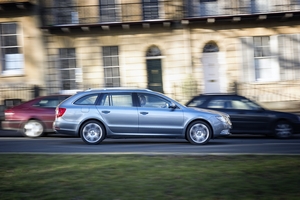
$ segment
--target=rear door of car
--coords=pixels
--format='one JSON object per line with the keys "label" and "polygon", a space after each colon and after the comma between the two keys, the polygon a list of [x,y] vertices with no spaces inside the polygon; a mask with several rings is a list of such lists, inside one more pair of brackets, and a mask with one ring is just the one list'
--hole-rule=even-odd
{"label": "rear door of car", "polygon": [[68,97],[66,96],[61,96],[57,95],[59,96],[46,96],[40,99],[33,104],[32,107],[28,108],[26,112],[28,113],[31,118],[36,118],[42,121],[46,127],[44,128],[48,129],[52,129],[52,125],[55,118],[55,109],[58,104],[66,98]]}
{"label": "rear door of car", "polygon": [[143,135],[177,135],[181,134],[184,126],[183,120],[183,111],[177,107],[176,109],[168,108],[171,102],[168,100],[156,95],[144,93],[138,93],[139,98],[142,94],[145,97],[146,101],[144,105],[139,105],[138,110],[139,129],[139,133]]}
{"label": "rear door of car", "polygon": [[107,93],[103,94],[100,104],[101,105],[97,105],[97,109],[103,119],[111,131],[116,134],[127,134],[131,133],[135,134],[138,133],[138,119],[137,108],[134,103],[132,93],[127,92],[117,93],[111,92],[113,93]]}

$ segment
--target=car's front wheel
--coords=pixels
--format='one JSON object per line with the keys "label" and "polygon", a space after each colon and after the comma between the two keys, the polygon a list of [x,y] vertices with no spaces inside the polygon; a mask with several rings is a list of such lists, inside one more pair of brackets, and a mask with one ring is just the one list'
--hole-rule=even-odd
{"label": "car's front wheel", "polygon": [[201,121],[196,121],[192,123],[191,123],[188,128],[187,130],[186,137],[190,143],[198,145],[204,144],[208,143],[212,135],[212,131],[210,127],[207,122]]}
{"label": "car's front wheel", "polygon": [[288,121],[284,120],[280,120],[282,121],[278,121],[275,125],[274,132],[276,138],[290,138],[292,136],[293,132],[293,128],[291,124]]}
{"label": "car's front wheel", "polygon": [[44,129],[43,125],[40,121],[36,120],[30,120],[26,122],[23,127],[22,134],[27,137],[31,137],[33,138],[37,137],[40,137],[44,135]]}
{"label": "car's front wheel", "polygon": [[84,142],[85,142],[88,144],[98,144],[102,142],[104,140],[105,136],[105,130],[103,125],[97,121],[93,120],[89,121],[88,121],[83,124],[80,130],[80,136]]}

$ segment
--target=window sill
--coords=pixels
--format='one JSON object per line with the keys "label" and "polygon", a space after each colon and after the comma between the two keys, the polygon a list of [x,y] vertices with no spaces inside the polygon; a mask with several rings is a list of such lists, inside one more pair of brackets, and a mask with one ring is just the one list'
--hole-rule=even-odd
{"label": "window sill", "polygon": [[5,77],[18,76],[24,76],[24,71],[22,70],[5,70],[7,71],[2,71],[1,76],[1,77]]}

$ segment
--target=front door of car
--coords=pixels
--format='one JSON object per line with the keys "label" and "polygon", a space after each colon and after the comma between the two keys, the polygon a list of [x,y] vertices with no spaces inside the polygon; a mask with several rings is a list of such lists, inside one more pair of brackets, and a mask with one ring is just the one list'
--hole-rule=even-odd
{"label": "front door of car", "polygon": [[97,108],[102,118],[105,122],[112,133],[119,134],[134,134],[138,133],[138,120],[137,107],[133,106],[132,93],[112,93],[110,94],[104,94],[103,98]]}
{"label": "front door of car", "polygon": [[251,101],[250,103],[247,99],[241,98],[236,98],[238,97],[234,98],[230,101],[231,107],[227,111],[230,116],[233,126],[233,130],[230,132],[252,133],[261,132],[261,133],[265,132],[268,128],[269,117],[268,119],[268,117],[260,107],[256,107],[251,106]]}
{"label": "front door of car", "polygon": [[268,126],[269,119],[267,115],[265,114],[261,108],[256,105],[251,103],[248,99],[232,96],[219,96],[217,97],[213,97],[207,104],[207,108],[217,110],[226,113],[230,115],[230,119],[232,123],[232,127],[231,132],[234,133],[247,133],[264,132]]}
{"label": "front door of car", "polygon": [[142,102],[138,108],[139,129],[139,133],[146,135],[166,135],[164,136],[173,135],[177,135],[181,134],[184,126],[183,121],[183,112],[180,108],[173,109],[175,108],[168,108],[171,102],[161,97],[155,95],[143,94],[138,94],[140,100],[142,95],[146,102]]}

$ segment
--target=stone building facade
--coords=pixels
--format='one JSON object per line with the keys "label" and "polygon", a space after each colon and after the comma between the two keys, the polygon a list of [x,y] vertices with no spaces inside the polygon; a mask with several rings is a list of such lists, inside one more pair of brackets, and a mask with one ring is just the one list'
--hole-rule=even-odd
{"label": "stone building facade", "polygon": [[[229,0],[112,0],[108,1],[98,0],[79,1],[73,0],[39,0],[37,8],[38,15],[27,16],[26,23],[37,18],[39,23],[29,23],[37,26],[26,30],[28,34],[23,36],[24,40],[29,40],[36,48],[26,46],[25,65],[25,75],[21,82],[38,84],[43,88],[46,93],[72,93],[92,87],[136,87],[147,88],[162,92],[184,103],[192,96],[202,93],[223,93],[236,92],[256,100],[270,108],[284,109],[298,106],[300,66],[299,56],[300,1],[296,0]],[[20,80],[19,77],[11,77],[5,80]],[[8,19],[0,18],[3,22]],[[0,82],[4,80],[2,75]]]}

